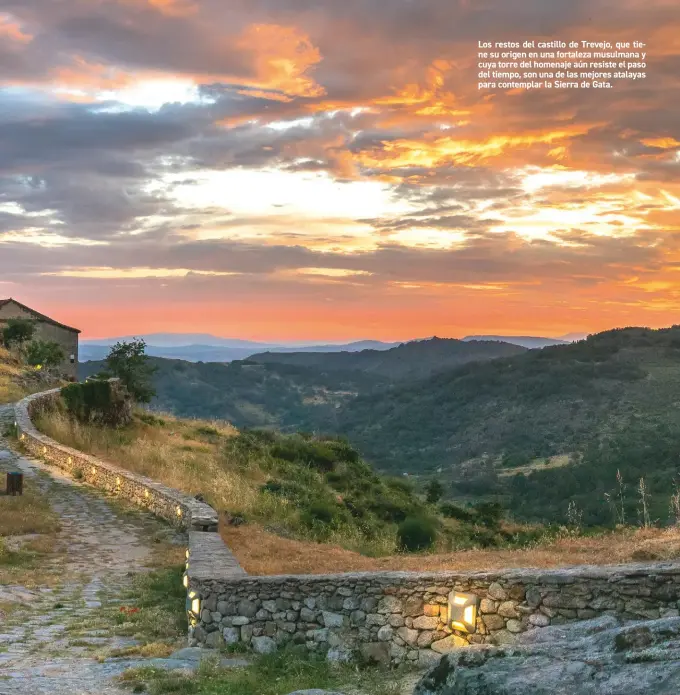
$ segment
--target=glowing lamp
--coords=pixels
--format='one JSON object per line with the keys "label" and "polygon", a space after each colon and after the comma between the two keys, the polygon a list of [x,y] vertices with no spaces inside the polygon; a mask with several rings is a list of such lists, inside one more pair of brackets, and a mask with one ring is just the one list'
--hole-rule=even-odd
{"label": "glowing lamp", "polygon": [[21,434],[19,439],[22,441],[25,439],[25,434],[23,433]]}
{"label": "glowing lamp", "polygon": [[71,465],[72,463],[72,458],[70,457],[68,457],[67,461],[68,465]]}
{"label": "glowing lamp", "polygon": [[178,505],[176,508],[176,513],[177,517],[181,517],[182,515],[182,511],[180,507]]}
{"label": "glowing lamp", "polygon": [[149,498],[149,494],[150,494],[148,489],[145,489],[144,494],[145,498]]}
{"label": "glowing lamp", "polygon": [[183,576],[183,586],[186,588],[188,588],[188,575],[185,573]]}
{"label": "glowing lamp", "polygon": [[121,485],[121,481],[120,477],[116,477],[116,486],[120,487],[119,486]]}
{"label": "glowing lamp", "polygon": [[449,617],[452,629],[474,634],[476,630],[476,623],[479,599],[476,595],[461,593],[453,591],[449,595]]}
{"label": "glowing lamp", "polygon": [[47,447],[43,446],[42,451],[43,455],[47,453]]}
{"label": "glowing lamp", "polygon": [[190,591],[188,594],[186,603],[187,605],[187,611],[195,617],[198,618],[200,615],[200,599],[195,591]]}
{"label": "glowing lamp", "polygon": [[93,466],[91,469],[91,473],[93,476],[96,475],[96,468]]}

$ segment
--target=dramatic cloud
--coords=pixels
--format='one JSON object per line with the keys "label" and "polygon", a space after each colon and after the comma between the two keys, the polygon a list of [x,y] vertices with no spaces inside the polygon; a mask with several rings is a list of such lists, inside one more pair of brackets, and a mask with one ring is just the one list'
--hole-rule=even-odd
{"label": "dramatic cloud", "polygon": [[[14,295],[98,335],[155,329],[201,330],[264,338],[405,337],[499,331],[559,333],[636,323],[659,326],[677,322],[680,222],[680,54],[678,7],[668,0],[526,0],[80,0],[4,0],[0,12],[0,295]],[[477,89],[477,41],[528,39],[646,41],[648,79],[606,90],[484,92]]]}

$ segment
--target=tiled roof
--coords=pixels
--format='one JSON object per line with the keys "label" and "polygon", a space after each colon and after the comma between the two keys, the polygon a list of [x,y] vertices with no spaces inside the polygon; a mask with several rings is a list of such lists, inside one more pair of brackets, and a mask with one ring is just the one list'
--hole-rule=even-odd
{"label": "tiled roof", "polygon": [[15,303],[18,306],[27,311],[40,320],[73,332],[80,333],[80,330],[66,325],[59,322],[21,303],[15,299],[10,298],[8,299],[0,299],[0,308],[11,302]]}

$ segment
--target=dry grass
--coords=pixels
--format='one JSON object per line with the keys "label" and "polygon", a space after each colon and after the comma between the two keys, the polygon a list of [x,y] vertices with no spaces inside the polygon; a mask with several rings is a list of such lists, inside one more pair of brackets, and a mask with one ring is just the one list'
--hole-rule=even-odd
{"label": "dry grass", "polygon": [[590,564],[605,565],[641,561],[670,560],[680,558],[680,528],[662,529],[618,530],[612,533],[589,537],[563,537],[552,542],[524,549],[465,550],[447,554],[408,554],[377,558],[370,558],[337,546],[303,542],[281,538],[256,525],[232,526],[222,525],[221,535],[248,573],[259,575],[288,574],[320,574],[353,571],[436,571],[441,570],[474,571],[528,567],[546,568]]}
{"label": "dry grass", "polygon": [[19,360],[3,347],[0,347],[0,404],[13,402],[22,398],[26,395],[25,389],[20,383],[21,378],[24,374],[24,370]]}
{"label": "dry grass", "polygon": [[25,478],[23,495],[15,496],[7,496],[3,492],[0,496],[0,537],[30,534],[55,534],[59,529],[58,517],[52,510],[47,499],[39,492],[31,478]]}
{"label": "dry grass", "polygon": [[59,412],[51,412],[36,419],[36,424],[40,430],[59,442],[118,464],[125,468],[194,495],[201,492],[211,505],[219,509],[230,509],[248,513],[258,502],[257,485],[265,481],[265,477],[249,480],[242,475],[226,468],[218,455],[219,437],[200,433],[214,429],[221,437],[233,435],[237,430],[224,423],[195,420],[181,420],[165,414],[161,416],[165,425],[161,427],[136,421],[132,427],[119,431],[101,427],[84,426]]}
{"label": "dry grass", "polygon": [[48,501],[38,490],[30,479],[24,481],[24,494],[20,496],[12,496],[0,495],[0,584],[19,584],[29,587],[54,584],[59,581],[59,574],[52,563],[46,563],[47,559],[55,558],[58,553],[56,546],[56,537],[60,529],[58,518],[49,505]]}
{"label": "dry grass", "polygon": [[18,355],[0,346],[0,404],[13,403],[31,394],[66,383],[60,380],[48,372],[39,372],[25,364]]}

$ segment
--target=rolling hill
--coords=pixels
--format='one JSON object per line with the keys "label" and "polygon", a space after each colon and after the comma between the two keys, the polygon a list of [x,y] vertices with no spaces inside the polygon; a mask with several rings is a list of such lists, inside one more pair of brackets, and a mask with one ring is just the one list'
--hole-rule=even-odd
{"label": "rolling hill", "polygon": [[[659,516],[667,516],[669,492],[680,469],[680,327],[658,330],[631,328],[603,332],[571,345],[557,346],[482,363],[472,363],[417,382],[401,384],[386,392],[361,395],[335,413],[334,427],[352,441],[377,468],[393,472],[438,473],[453,484],[454,494],[502,494],[518,515],[534,518],[563,519],[569,499],[574,499],[585,512],[588,523],[604,523],[614,515],[604,496],[615,488],[617,470],[621,470],[629,489],[645,476],[652,496],[657,495]],[[546,466],[544,462],[557,455],[567,456],[568,465]],[[511,474],[527,466],[536,472]]]}
{"label": "rolling hill", "polygon": [[530,349],[535,349],[550,346],[567,344],[569,341],[554,338],[550,338],[529,336],[510,336],[488,335],[476,335],[464,337],[462,340],[466,342],[475,341],[489,341],[509,343],[514,345],[518,345]]}
{"label": "rolling hill", "polygon": [[495,341],[463,341],[455,339],[443,339],[435,337],[428,340],[412,341],[384,351],[364,350],[357,352],[316,353],[291,352],[287,353],[267,352],[254,355],[249,360],[264,364],[284,364],[330,371],[357,371],[386,378],[392,381],[424,378],[445,370],[474,361],[486,361],[523,353],[526,349],[519,346]]}
{"label": "rolling hill", "polygon": [[[278,352],[354,352],[368,349],[377,350],[387,350],[400,344],[369,340],[334,345],[330,344],[294,346],[260,343],[236,339],[228,339],[206,334],[187,334],[159,333],[140,336],[146,343],[146,353],[150,356],[184,360],[194,362],[228,362],[246,359],[252,355],[267,350]],[[130,336],[98,340],[83,340],[80,344],[79,362],[95,361],[104,359],[112,345],[119,341],[129,341],[134,339]]]}
{"label": "rolling hill", "polygon": [[[150,361],[157,370],[153,380],[157,395],[151,405],[153,409],[170,412],[178,416],[226,420],[238,427],[268,427],[286,430],[304,429],[316,421],[333,422],[335,412],[343,403],[352,399],[360,392],[371,391],[388,385],[383,378],[357,372],[323,371],[282,364],[260,364],[241,361],[226,364],[182,361],[151,357]],[[83,379],[102,370],[105,362],[91,361],[79,365],[79,378]]]}

